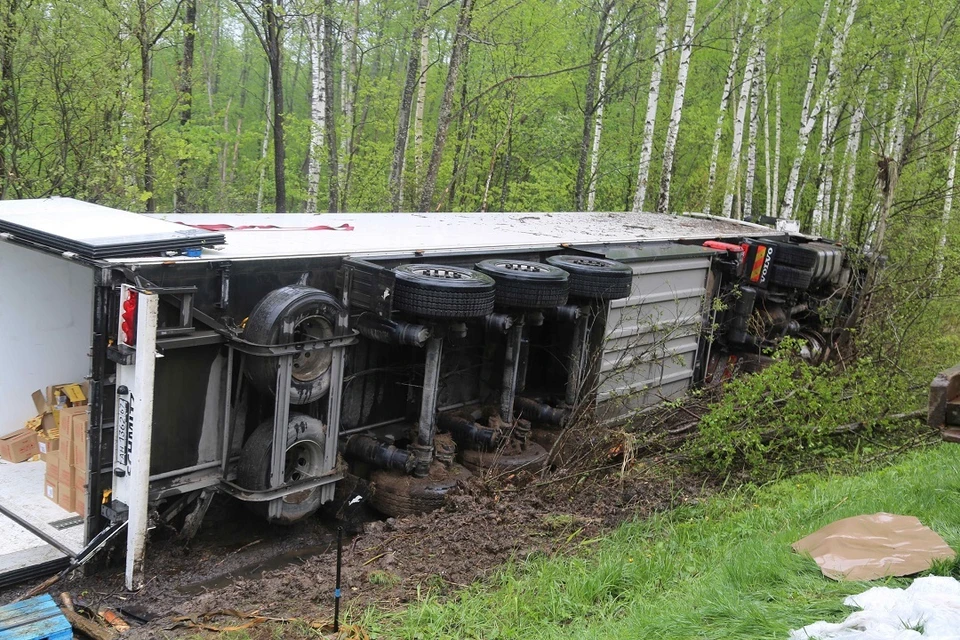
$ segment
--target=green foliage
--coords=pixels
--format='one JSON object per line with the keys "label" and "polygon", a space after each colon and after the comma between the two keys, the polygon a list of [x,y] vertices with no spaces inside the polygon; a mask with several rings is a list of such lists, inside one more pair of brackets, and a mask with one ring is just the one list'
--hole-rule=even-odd
{"label": "green foliage", "polygon": [[827,364],[813,366],[797,355],[803,343],[787,338],[772,356],[773,363],[759,373],[739,377],[723,385],[721,399],[713,404],[701,421],[699,434],[687,449],[700,462],[712,470],[727,472],[741,465],[757,476],[781,467],[800,468],[811,461],[842,454],[858,444],[858,438],[900,426],[890,418],[917,402],[908,392],[906,381],[865,358],[847,369]]}

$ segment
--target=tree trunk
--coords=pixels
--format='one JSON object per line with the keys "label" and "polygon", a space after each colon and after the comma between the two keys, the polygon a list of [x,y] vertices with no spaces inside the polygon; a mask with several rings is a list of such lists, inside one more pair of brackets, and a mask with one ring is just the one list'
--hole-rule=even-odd
{"label": "tree trunk", "polygon": [[946,190],[941,225],[940,235],[936,257],[936,275],[939,280],[943,275],[945,253],[951,216],[958,150],[960,146],[960,124],[958,124],[950,150],[947,178],[945,188]]}
{"label": "tree trunk", "polygon": [[141,85],[142,107],[141,122],[143,129],[143,171],[142,180],[145,197],[145,208],[148,213],[156,211],[156,200],[154,192],[153,143],[151,104],[151,48],[148,20],[148,9],[144,0],[138,0],[138,11],[139,21],[137,34],[141,66]]}
{"label": "tree trunk", "polygon": [[351,169],[354,151],[355,107],[359,85],[358,68],[359,64],[358,55],[359,48],[357,43],[359,29],[360,11],[360,0],[353,0],[353,6],[352,19],[348,28],[349,52],[348,64],[349,70],[347,85],[344,91],[344,115],[343,158],[340,165],[343,176],[340,184],[341,210],[346,210],[348,205],[348,194]]}
{"label": "tree trunk", "polygon": [[[722,212],[723,217],[731,218],[734,208],[734,195],[740,188],[739,171],[747,104],[751,93],[757,60],[762,54],[763,45],[760,39],[760,29],[765,17],[766,0],[762,0],[761,13],[754,22],[751,39],[752,41],[751,50],[747,58],[736,112],[734,118],[733,138],[731,148],[731,158],[729,163]],[[738,214],[741,207],[737,206]]]}
{"label": "tree trunk", "polygon": [[[865,115],[863,105],[858,105],[855,109],[851,121],[844,157],[846,168],[843,185],[844,194],[839,213],[834,215],[835,221],[835,236],[841,239],[845,239],[849,228],[849,217],[854,198],[856,173],[859,148],[861,137],[862,123]],[[839,196],[836,202],[840,202]]]}
{"label": "tree trunk", "polygon": [[310,54],[311,74],[311,104],[310,141],[308,154],[307,195],[305,213],[316,213],[321,171],[321,159],[323,155],[324,137],[326,126],[326,89],[325,70],[322,61],[324,45],[320,17],[313,15],[306,18]]}
{"label": "tree trunk", "polygon": [[645,201],[653,143],[658,101],[662,74],[662,68],[666,52],[666,39],[668,15],[668,5],[667,0],[658,0],[657,6],[658,12],[658,24],[655,37],[655,48],[644,127],[644,134],[638,170],[633,207],[633,212],[640,212],[643,208]]}
{"label": "tree trunk", "polygon": [[427,87],[427,73],[429,49],[429,32],[425,28],[421,36],[420,57],[420,71],[418,85],[418,89],[414,119],[414,159],[416,179],[415,183],[418,188],[414,190],[419,196],[419,184],[423,174],[423,124]]}
{"label": "tree trunk", "polygon": [[0,26],[0,170],[2,170],[2,186],[0,190],[0,199],[5,198],[11,187],[17,198],[23,197],[18,157],[23,147],[20,130],[20,119],[14,60],[14,50],[16,41],[14,21],[19,11],[19,2],[15,0],[4,3]]}
{"label": "tree trunk", "polygon": [[846,40],[849,35],[858,5],[858,0],[850,0],[843,26],[834,36],[823,99],[825,109],[820,146],[820,179],[812,217],[812,231],[816,234],[820,233],[824,223],[824,215],[828,213],[832,195],[833,147],[835,131],[839,117],[840,106],[835,97],[840,78],[842,59]]}
{"label": "tree trunk", "polygon": [[452,113],[453,96],[456,86],[459,68],[463,58],[467,40],[467,35],[470,25],[473,0],[462,0],[457,26],[452,48],[448,73],[439,108],[437,127],[430,159],[424,182],[418,210],[427,211],[431,205]]}
{"label": "tree trunk", "polygon": [[761,62],[761,71],[763,91],[764,165],[765,191],[765,197],[764,216],[771,217],[773,210],[771,184],[770,130],[769,125],[769,105],[768,76],[767,75],[766,54]]}
{"label": "tree trunk", "polygon": [[733,89],[733,82],[735,77],[742,38],[750,11],[745,10],[742,20],[737,28],[732,47],[732,55],[722,93],[714,135],[708,175],[708,182],[704,214],[711,214],[712,198],[718,167],[718,160],[725,116]]}
{"label": "tree trunk", "polygon": [[[753,217],[753,205],[757,158],[757,140],[759,128],[760,85],[762,81],[761,73],[755,73],[751,90],[750,109],[750,122],[748,136],[746,178],[744,190],[743,215]],[[761,49],[759,65],[763,69],[763,52]]]}
{"label": "tree trunk", "polygon": [[392,211],[399,211],[403,200],[402,185],[402,179],[405,161],[405,155],[414,90],[419,75],[419,52],[423,30],[426,22],[429,0],[418,0],[417,10],[415,15],[406,75],[398,116],[398,125],[395,138],[389,183]]}
{"label": "tree trunk", "polygon": [[265,117],[265,128],[261,146],[261,158],[259,174],[257,200],[257,213],[261,213],[263,209],[263,204],[265,185],[266,162],[272,124],[271,112],[272,94],[272,90],[273,84],[270,78],[269,65],[268,68],[266,82]]}
{"label": "tree trunk", "polygon": [[825,0],[824,6],[814,43],[810,66],[808,70],[808,78],[801,107],[799,136],[795,156],[784,192],[783,202],[779,217],[788,219],[792,219],[794,215],[794,200],[796,195],[800,169],[809,139],[812,130],[820,107],[815,105],[812,115],[810,110],[813,93],[819,68],[821,41],[830,11],[831,0]]}
{"label": "tree trunk", "polygon": [[339,188],[338,145],[337,141],[336,112],[334,97],[334,81],[333,58],[334,45],[333,24],[333,0],[325,0],[322,25],[323,29],[323,48],[321,52],[321,62],[324,71],[325,107],[325,132],[329,166],[328,177],[328,212],[333,213],[338,212],[339,202]]}
{"label": "tree trunk", "polygon": [[773,174],[771,182],[772,193],[771,198],[770,215],[776,216],[779,208],[780,190],[780,176],[782,137],[782,120],[781,81],[777,73],[778,78],[776,83],[775,98],[775,141],[773,165]]}
{"label": "tree trunk", "polygon": [[677,140],[681,121],[683,104],[689,69],[694,33],[697,0],[687,0],[687,11],[680,57],[677,82],[674,95],[671,116],[664,145],[660,190],[657,207],[657,213],[669,213],[670,186]]}
{"label": "tree trunk", "polygon": [[578,168],[575,186],[574,199],[574,211],[581,211],[585,210],[585,197],[589,182],[588,173],[588,164],[590,160],[591,138],[592,131],[595,127],[595,113],[603,99],[602,92],[597,92],[597,72],[600,61],[606,49],[607,22],[614,3],[604,0],[600,10],[600,18],[595,37],[593,50],[588,69],[588,74],[584,97],[584,117],[578,157]]}
{"label": "tree trunk", "polygon": [[[183,55],[180,67],[179,90],[181,105],[179,124],[181,131],[186,127],[192,117],[192,79],[195,49],[196,23],[196,0],[186,0],[183,22],[184,38]],[[177,180],[174,199],[174,210],[178,212],[184,212],[187,208],[186,183],[187,173],[187,159],[182,156],[177,159]]]}
{"label": "tree trunk", "polygon": [[606,88],[606,80],[609,58],[609,48],[603,52],[598,79],[598,93],[600,97],[596,109],[591,155],[587,207],[587,211],[594,211],[595,207],[598,178],[598,170],[600,151],[600,143],[603,125],[604,95]]}

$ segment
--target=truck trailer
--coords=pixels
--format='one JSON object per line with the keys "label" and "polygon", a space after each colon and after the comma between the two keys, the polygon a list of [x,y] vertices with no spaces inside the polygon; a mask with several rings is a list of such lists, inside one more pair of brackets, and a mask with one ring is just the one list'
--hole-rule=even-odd
{"label": "truck trailer", "polygon": [[[138,214],[63,198],[0,202],[0,407],[0,434],[35,434],[52,449],[51,423],[58,427],[60,449],[42,459],[0,464],[0,584],[19,581],[66,566],[116,534],[126,542],[126,588],[142,585],[148,530],[156,520],[178,512],[185,528],[196,530],[214,493],[245,502],[250,517],[292,524],[334,500],[337,483],[351,475],[369,482],[371,505],[387,517],[433,510],[472,473],[538,473],[551,465],[551,444],[572,422],[633,420],[647,408],[728,376],[732,368],[757,369],[783,335],[804,338],[806,358],[821,359],[831,347],[835,323],[852,305],[858,278],[847,251],[827,241],[741,221],[706,216],[641,213]],[[70,483],[44,488],[52,467],[64,478]],[[72,382],[81,389],[73,400],[65,394]]]}

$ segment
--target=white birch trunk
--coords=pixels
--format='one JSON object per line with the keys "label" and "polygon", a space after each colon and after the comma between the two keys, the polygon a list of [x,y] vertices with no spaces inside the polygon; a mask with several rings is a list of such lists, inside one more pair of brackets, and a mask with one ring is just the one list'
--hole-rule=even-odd
{"label": "white birch trunk", "polygon": [[[844,156],[844,160],[846,164],[846,171],[843,177],[843,197],[839,212],[834,214],[836,233],[837,237],[842,239],[846,237],[849,229],[849,217],[854,198],[857,163],[863,119],[865,114],[863,104],[857,106],[851,119],[850,129]],[[839,196],[836,202],[840,202]]]}
{"label": "white birch trunk", "polygon": [[776,84],[775,97],[775,141],[773,167],[771,205],[771,215],[776,216],[779,208],[780,188],[781,142],[782,142],[781,83],[778,72],[778,79]]}
{"label": "white birch trunk", "polygon": [[772,213],[772,205],[770,149],[769,104],[768,77],[766,63],[766,56],[765,54],[761,64],[761,71],[763,91],[763,115],[764,137],[764,167],[765,189],[765,200],[764,215],[769,217]]}
{"label": "white birch trunk", "polygon": [[[746,181],[744,189],[744,201],[743,214],[747,216],[753,216],[753,203],[756,172],[757,139],[759,130],[760,74],[754,74],[753,85],[751,89],[750,108],[750,123],[748,135],[748,142],[746,176]],[[762,69],[763,50],[760,54],[760,65]]]}
{"label": "white birch trunk", "polygon": [[594,211],[597,189],[600,142],[602,131],[603,112],[605,100],[604,96],[609,57],[609,47],[603,51],[599,72],[597,96],[597,106],[595,110],[595,120],[593,140],[592,145],[588,192],[587,211]]}
{"label": "white birch trunk", "polygon": [[794,204],[801,166],[811,132],[815,124],[821,104],[819,99],[811,114],[811,103],[820,61],[820,52],[822,37],[830,11],[831,0],[825,0],[824,6],[814,43],[810,66],[808,70],[808,79],[801,107],[799,136],[795,156],[784,192],[783,202],[779,217],[793,220],[794,212]]}
{"label": "white birch trunk", "polygon": [[946,185],[946,190],[939,242],[937,252],[936,274],[938,279],[942,277],[944,265],[945,252],[951,216],[957,159],[958,155],[958,147],[960,147],[960,122],[958,125],[951,148]]}
{"label": "white birch trunk", "polygon": [[633,211],[638,212],[642,210],[645,202],[649,172],[658,102],[666,44],[667,24],[667,0],[658,0],[658,13],[659,23],[657,27],[655,38],[655,49],[644,127],[644,135],[641,150],[635,195],[633,205]]}
{"label": "white birch trunk", "polygon": [[429,52],[429,31],[424,29],[421,37],[420,60],[420,73],[415,113],[414,130],[414,149],[415,169],[418,182],[423,174],[423,125],[427,86],[427,68]]}
{"label": "white birch trunk", "polygon": [[323,40],[321,20],[318,16],[314,15],[307,18],[307,23],[311,62],[311,107],[310,140],[307,185],[306,213],[315,213],[317,209],[317,196],[319,192],[321,160],[323,156],[325,127],[326,90],[324,70],[322,62],[323,48]]}
{"label": "white birch trunk", "polygon": [[745,11],[744,15],[735,35],[732,48],[732,56],[723,88],[714,136],[709,169],[706,203],[704,209],[704,214],[710,215],[712,198],[716,179],[718,160],[725,117],[733,87],[733,82],[736,72],[742,38],[749,12]]}
{"label": "white birch trunk", "polygon": [[834,38],[823,97],[825,108],[820,145],[820,182],[812,216],[812,229],[815,234],[821,233],[824,223],[824,214],[828,212],[832,195],[833,149],[834,132],[839,116],[840,104],[834,99],[840,78],[842,59],[846,41],[853,23],[859,0],[850,0],[843,25]]}
{"label": "white birch trunk", "polygon": [[664,145],[660,190],[657,207],[657,213],[668,213],[669,209],[670,186],[677,142],[689,69],[694,34],[697,0],[687,0],[687,10],[680,56],[677,81],[673,101],[670,120]]}
{"label": "white birch trunk", "polygon": [[731,147],[731,157],[727,175],[726,186],[721,214],[729,219],[733,213],[733,205],[735,192],[739,189],[739,169],[747,105],[753,85],[753,80],[758,57],[762,50],[762,44],[760,38],[760,32],[767,1],[761,0],[761,13],[754,22],[751,39],[752,45],[746,63],[734,121],[733,141]]}

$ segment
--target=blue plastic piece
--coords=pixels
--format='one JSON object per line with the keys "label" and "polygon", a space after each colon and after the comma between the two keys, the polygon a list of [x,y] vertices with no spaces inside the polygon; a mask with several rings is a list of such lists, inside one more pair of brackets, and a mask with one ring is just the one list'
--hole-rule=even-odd
{"label": "blue plastic piece", "polygon": [[341,590],[339,589],[335,589],[335,593],[334,594],[336,598],[342,597],[341,596]]}
{"label": "blue plastic piece", "polygon": [[0,607],[0,640],[71,640],[73,636],[72,626],[48,594]]}
{"label": "blue plastic piece", "polygon": [[190,257],[200,257],[202,253],[202,248],[198,247],[186,248],[188,249],[183,250],[183,255]]}

